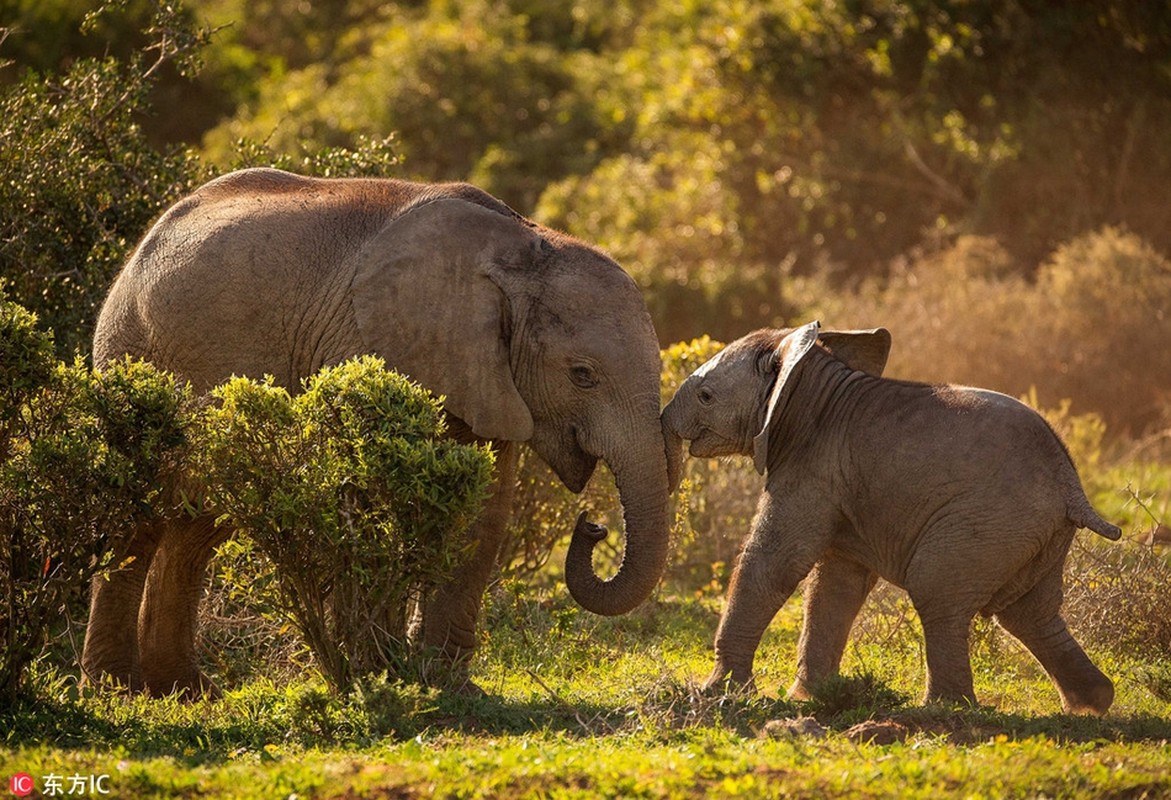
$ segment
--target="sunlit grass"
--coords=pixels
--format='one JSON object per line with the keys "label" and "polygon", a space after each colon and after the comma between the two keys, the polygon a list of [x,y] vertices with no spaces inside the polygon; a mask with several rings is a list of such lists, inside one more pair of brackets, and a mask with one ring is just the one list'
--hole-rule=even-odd
{"label": "sunlit grass", "polygon": [[[374,680],[345,696],[332,695],[314,671],[260,664],[253,675],[228,687],[223,699],[193,703],[79,689],[75,677],[46,663],[36,669],[37,698],[0,717],[0,773],[109,775],[110,797],[596,797],[600,796],[699,797],[833,796],[935,798],[942,796],[1171,797],[1171,674],[1164,642],[1137,649],[1114,645],[1118,621],[1133,627],[1134,608],[1166,596],[1165,556],[1133,541],[1119,544],[1091,541],[1069,559],[1067,601],[1089,604],[1069,620],[1092,658],[1117,686],[1115,705],[1104,719],[1063,715],[1056,689],[1031,655],[991,620],[977,619],[970,640],[978,707],[922,706],[925,660],[921,628],[904,592],[880,583],[860,615],[843,659],[843,678],[810,703],[783,699],[793,676],[802,613],[800,591],[777,614],[756,655],[758,695],[729,697],[702,693],[698,687],[712,666],[712,641],[724,599],[720,581],[700,588],[665,585],[651,601],[624,617],[600,618],[577,608],[559,581],[545,576],[500,581],[485,598],[483,636],[471,673],[488,695],[472,698]],[[1171,469],[1132,464],[1134,481],[1162,503]],[[1121,497],[1112,508],[1099,490],[1094,497],[1108,516],[1134,507]],[[1092,476],[1094,487],[1119,483],[1119,466]],[[1085,612],[1103,605],[1101,620]]]}
{"label": "sunlit grass", "polygon": [[[922,651],[917,623],[902,617],[898,595],[880,597],[856,631],[843,663],[848,678],[837,701],[805,704],[781,699],[791,677],[800,610],[797,598],[777,618],[758,655],[762,694],[751,698],[702,695],[697,685],[709,669],[715,616],[711,599],[663,597],[628,617],[606,620],[579,611],[562,591],[519,593],[504,586],[494,592],[486,610],[491,632],[472,672],[489,697],[471,699],[397,686],[334,698],[313,675],[281,686],[258,678],[214,701],[186,704],[172,700],[85,692],[75,701],[69,679],[48,680],[45,697],[7,721],[7,750],[0,751],[0,770],[36,774],[109,774],[115,797],[258,797],[425,796],[433,793],[469,797],[607,796],[714,797],[805,795],[932,797],[944,792],[991,796],[1022,794],[1072,797],[1098,793],[1171,795],[1171,696],[1158,698],[1140,672],[1158,666],[1108,653],[1091,653],[1118,684],[1117,703],[1105,720],[1062,716],[1056,692],[1028,653],[998,631],[977,631],[973,649],[979,708],[922,707]],[[857,741],[853,726],[869,717],[898,731],[899,740],[884,746]],[[769,722],[817,712],[814,734],[778,735]],[[836,708],[842,697],[857,699],[858,708]]]}

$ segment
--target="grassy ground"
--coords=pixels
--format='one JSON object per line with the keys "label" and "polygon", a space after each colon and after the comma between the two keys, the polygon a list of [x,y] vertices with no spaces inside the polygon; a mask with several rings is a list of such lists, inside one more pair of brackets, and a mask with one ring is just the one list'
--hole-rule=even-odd
{"label": "grassy ground", "polygon": [[[697,592],[667,591],[625,618],[603,619],[578,610],[555,579],[543,588],[513,580],[497,584],[486,601],[486,635],[472,672],[487,696],[471,699],[372,680],[341,699],[328,694],[312,674],[258,664],[254,673],[234,680],[221,700],[193,704],[78,691],[72,677],[48,667],[38,676],[39,698],[0,718],[0,775],[30,774],[43,792],[54,775],[64,797],[79,778],[90,796],[129,798],[694,797],[1171,797],[1171,644],[1166,637],[1167,556],[1137,544],[1113,545],[1083,534],[1070,560],[1067,605],[1073,625],[1097,664],[1117,682],[1116,703],[1105,719],[1062,716],[1056,691],[1026,651],[989,621],[977,620],[971,641],[979,708],[922,707],[924,656],[918,624],[903,594],[880,585],[860,619],[843,665],[847,678],[827,687],[815,702],[797,704],[779,700],[791,678],[801,609],[796,597],[778,614],[756,658],[760,696],[710,698],[695,688],[710,667],[712,639],[723,599],[719,582]],[[1136,538],[1167,513],[1167,468],[1145,468],[1132,474],[1104,473],[1098,505]]]}
{"label": "grassy ground", "polygon": [[1118,681],[1118,701],[1103,720],[1060,716],[1056,693],[1028,656],[991,627],[975,636],[976,689],[987,706],[965,709],[918,706],[923,657],[913,623],[897,622],[901,601],[894,592],[877,599],[844,668],[856,676],[833,687],[817,703],[795,704],[776,699],[790,675],[800,609],[796,603],[782,611],[759,655],[762,697],[706,698],[693,684],[706,671],[718,597],[661,598],[622,620],[602,620],[577,611],[559,592],[522,593],[505,584],[494,593],[488,613],[494,630],[476,666],[476,678],[490,695],[472,700],[374,682],[347,698],[332,698],[309,679],[296,679],[280,685],[258,677],[216,701],[193,704],[106,695],[75,698],[68,679],[49,680],[48,697],[4,721],[9,746],[0,751],[0,772],[31,774],[42,787],[47,776],[108,776],[109,797],[585,797],[608,796],[683,797],[786,796],[967,797],[1171,797],[1171,699],[1158,664],[1095,652],[1099,664]]}

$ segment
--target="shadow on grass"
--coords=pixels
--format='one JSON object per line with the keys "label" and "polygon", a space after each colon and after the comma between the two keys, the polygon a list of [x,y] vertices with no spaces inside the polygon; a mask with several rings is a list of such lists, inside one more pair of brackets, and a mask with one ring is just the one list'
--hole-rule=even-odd
{"label": "shadow on grass", "polygon": [[936,705],[841,708],[833,712],[810,705],[748,695],[713,695],[701,693],[692,684],[662,684],[648,687],[641,703],[623,707],[594,703],[570,703],[554,695],[546,699],[519,701],[492,696],[472,697],[432,692],[360,699],[335,697],[313,689],[275,689],[262,695],[235,693],[222,700],[185,704],[175,700],[106,695],[78,700],[22,699],[15,707],[0,710],[0,726],[6,746],[118,751],[133,759],[169,756],[187,767],[223,763],[250,752],[264,756],[272,746],[361,748],[382,741],[405,741],[420,735],[456,734],[488,737],[548,733],[583,739],[636,733],[663,740],[691,731],[723,729],[747,738],[769,734],[777,720],[817,719],[818,724],[795,735],[806,737],[844,735],[857,741],[893,743],[927,736],[958,745],[978,744],[1002,737],[1012,740],[1044,737],[1059,743],[1138,743],[1171,741],[1171,720],[1148,715],[1093,717],[1058,715],[1037,717],[1001,712],[991,708]]}
{"label": "shadow on grass", "polygon": [[[892,689],[869,673],[835,676],[814,687],[812,699],[795,703],[796,714],[785,719],[771,720],[760,729],[764,735],[791,736],[793,731],[812,731],[815,736],[839,731],[855,741],[891,743],[924,736],[941,738],[953,744],[974,744],[1002,737],[1012,741],[1044,736],[1058,743],[1129,742],[1163,742],[1171,740],[1171,720],[1147,714],[1099,717],[1061,714],[1037,716],[1004,712],[988,706],[941,703],[912,705],[909,697]],[[808,719],[817,720],[813,726],[795,724]]]}
{"label": "shadow on grass", "polygon": [[624,725],[628,709],[581,703],[571,706],[554,699],[522,702],[489,696],[472,698],[454,694],[427,694],[421,703],[387,703],[385,696],[368,707],[352,698],[336,698],[323,691],[275,692],[263,702],[231,694],[225,699],[187,704],[166,698],[155,700],[127,695],[69,700],[24,697],[11,708],[0,710],[0,744],[9,748],[42,746],[70,750],[117,750],[130,758],[171,757],[188,766],[221,763],[250,751],[265,753],[270,746],[291,744],[306,747],[363,747],[379,741],[406,741],[421,734],[452,733],[491,736],[552,732],[583,739],[616,731]]}
{"label": "shadow on grass", "polygon": [[894,712],[875,719],[886,719],[906,727],[911,734],[940,735],[955,744],[973,744],[1003,736],[1012,741],[1044,736],[1058,743],[1131,742],[1165,742],[1171,739],[1171,720],[1147,715],[1093,717],[1089,716],[1058,714],[1043,716],[1031,716],[1001,712],[987,707],[958,708],[938,705],[927,705]]}

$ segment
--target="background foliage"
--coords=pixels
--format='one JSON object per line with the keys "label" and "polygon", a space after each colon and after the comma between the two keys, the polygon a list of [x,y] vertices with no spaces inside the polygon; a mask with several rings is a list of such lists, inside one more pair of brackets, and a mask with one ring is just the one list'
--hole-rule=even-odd
{"label": "background foliage", "polygon": [[[269,162],[326,174],[382,173],[427,180],[472,180],[526,213],[608,248],[642,285],[663,345],[708,334],[727,341],[761,324],[794,324],[820,312],[829,326],[889,324],[896,338],[895,375],[924,379],[954,378],[1019,393],[1036,384],[1043,398],[1071,398],[1077,410],[1109,413],[1112,429],[1144,431],[1164,418],[1171,370],[1137,367],[1125,356],[1171,335],[1165,299],[1171,218],[1164,190],[1171,179],[1171,11],[1167,4],[1127,0],[1075,5],[1019,0],[989,5],[947,0],[719,0],[709,3],[494,0],[315,0],[194,0],[185,8],[128,0],[80,27],[94,3],[2,1],[0,11],[4,136],[0,137],[0,205],[9,210],[0,229],[0,272],[18,298],[57,331],[61,349],[84,348],[97,302],[127,250],[161,208],[200,179],[233,166]],[[1041,349],[1006,314],[1016,309],[1047,321]],[[953,261],[984,259],[970,286],[955,288]],[[1112,403],[1102,386],[1137,390],[1133,404]],[[328,164],[320,156],[357,150],[377,155]],[[1003,298],[1019,291],[1036,297],[1021,309]]]}

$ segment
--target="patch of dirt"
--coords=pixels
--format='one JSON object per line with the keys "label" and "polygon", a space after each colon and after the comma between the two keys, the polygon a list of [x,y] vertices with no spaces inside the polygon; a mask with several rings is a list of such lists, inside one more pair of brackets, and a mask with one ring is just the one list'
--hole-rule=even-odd
{"label": "patch of dirt", "polygon": [[889,745],[905,741],[911,732],[907,726],[893,720],[878,720],[872,719],[856,724],[844,732],[844,736],[852,742],[882,745]]}
{"label": "patch of dirt", "polygon": [[920,735],[941,737],[953,744],[971,744],[984,742],[1004,734],[1011,735],[1012,731],[1002,726],[966,719],[962,716],[932,715],[912,712],[872,718],[855,724],[844,730],[827,727],[811,716],[770,720],[757,732],[760,738],[784,739],[789,738],[822,738],[833,732],[839,732],[852,742],[885,745],[903,742]]}
{"label": "patch of dirt", "polygon": [[813,716],[803,716],[801,717],[771,720],[764,725],[759,732],[760,738],[768,738],[779,739],[803,737],[820,738],[826,736],[827,730]]}

